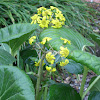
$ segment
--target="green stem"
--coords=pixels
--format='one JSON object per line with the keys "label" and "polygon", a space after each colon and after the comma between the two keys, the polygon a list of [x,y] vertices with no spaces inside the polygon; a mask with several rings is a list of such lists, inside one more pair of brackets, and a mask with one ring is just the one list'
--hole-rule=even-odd
{"label": "green stem", "polygon": [[88,69],[85,65],[84,68],[84,69],[82,81],[80,91],[80,96],[82,97],[84,89],[84,84],[85,86],[86,78],[88,73]]}
{"label": "green stem", "polygon": [[48,87],[45,87],[44,94],[44,99],[42,100],[46,100],[47,94]]}
{"label": "green stem", "polygon": [[19,50],[17,50],[17,66],[20,67],[19,64]]}
{"label": "green stem", "polygon": [[39,91],[40,85],[42,74],[42,64],[45,57],[45,54],[43,54],[41,58],[41,61],[39,66],[38,75],[36,88],[36,100],[38,100],[39,95]]}
{"label": "green stem", "polygon": [[82,100],[85,96],[93,86],[100,78],[100,74],[90,85],[86,90],[83,95],[82,98]]}

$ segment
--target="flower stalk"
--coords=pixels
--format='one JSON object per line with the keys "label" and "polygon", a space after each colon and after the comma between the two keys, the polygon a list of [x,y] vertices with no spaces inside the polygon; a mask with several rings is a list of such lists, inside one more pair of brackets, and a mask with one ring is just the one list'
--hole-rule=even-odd
{"label": "flower stalk", "polygon": [[41,58],[41,61],[39,66],[38,75],[36,87],[36,100],[38,100],[39,96],[39,92],[41,79],[42,75],[42,69],[43,65],[42,67],[43,61],[44,59],[46,54],[44,53]]}
{"label": "flower stalk", "polygon": [[84,89],[84,84],[85,86],[86,78],[88,73],[88,69],[85,65],[84,68],[84,69],[82,81],[80,91],[80,96],[82,97]]}

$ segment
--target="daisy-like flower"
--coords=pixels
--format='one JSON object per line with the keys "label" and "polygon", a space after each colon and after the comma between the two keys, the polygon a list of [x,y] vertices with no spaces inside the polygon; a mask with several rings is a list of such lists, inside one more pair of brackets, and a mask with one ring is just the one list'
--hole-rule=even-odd
{"label": "daisy-like flower", "polygon": [[67,58],[65,61],[61,61],[60,64],[60,66],[64,66],[68,64],[69,62],[69,60]]}
{"label": "daisy-like flower", "polygon": [[39,22],[38,22],[40,27],[44,28],[44,27],[48,28],[48,25],[50,21],[46,19],[46,16],[44,16],[41,21],[40,19]]}
{"label": "daisy-like flower", "polygon": [[51,10],[53,10],[57,8],[53,6],[50,6]]}
{"label": "daisy-like flower", "polygon": [[31,45],[34,41],[35,43],[36,36],[32,36],[29,40],[29,44]]}
{"label": "daisy-like flower", "polygon": [[56,18],[57,19],[52,19],[51,23],[55,25],[52,26],[50,27],[57,28],[61,28],[62,27],[62,23]]}
{"label": "daisy-like flower", "polygon": [[52,69],[51,67],[46,66],[46,70],[50,72]]}
{"label": "daisy-like flower", "polygon": [[59,13],[55,13],[56,16],[55,17],[60,19],[60,21],[65,21],[65,16],[64,18],[63,14]]}
{"label": "daisy-like flower", "polygon": [[60,14],[63,13],[57,8],[56,7],[56,12]]}
{"label": "daisy-like flower", "polygon": [[46,16],[50,15],[51,17],[52,13],[51,9],[47,9],[49,10],[46,10],[42,12],[42,16]]}
{"label": "daisy-like flower", "polygon": [[45,7],[41,7],[37,9],[38,13],[38,15],[40,15],[42,11],[43,9],[43,11],[47,9]]}
{"label": "daisy-like flower", "polygon": [[46,37],[42,39],[42,42],[39,42],[44,45],[46,42],[52,40],[52,38],[48,37]]}
{"label": "daisy-like flower", "polygon": [[55,57],[54,56],[51,52],[48,52],[46,55],[46,59],[49,63],[54,64]]}
{"label": "daisy-like flower", "polygon": [[37,15],[39,14],[35,14],[35,15],[31,17],[32,21],[31,24],[34,24],[32,23],[36,24],[38,21],[39,23],[39,21],[41,17],[39,16]]}
{"label": "daisy-like flower", "polygon": [[56,70],[56,68],[53,68],[51,72],[55,72]]}
{"label": "daisy-like flower", "polygon": [[66,43],[71,44],[71,41],[68,40],[64,38],[60,37],[60,39],[64,41],[65,45]]}
{"label": "daisy-like flower", "polygon": [[[41,61],[41,59],[37,62],[35,62],[35,66],[39,66]],[[46,65],[45,64],[43,60],[42,66]]]}
{"label": "daisy-like flower", "polygon": [[50,72],[55,72],[56,70],[56,68],[54,68],[46,66],[46,70]]}
{"label": "daisy-like flower", "polygon": [[65,58],[69,55],[69,51],[66,46],[65,48],[61,46],[60,49],[60,51],[61,57],[65,57]]}

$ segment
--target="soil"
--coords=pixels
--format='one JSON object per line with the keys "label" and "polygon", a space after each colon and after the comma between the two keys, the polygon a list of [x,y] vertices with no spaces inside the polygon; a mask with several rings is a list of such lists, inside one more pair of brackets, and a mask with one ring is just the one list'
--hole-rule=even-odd
{"label": "soil", "polygon": [[[68,77],[65,78],[64,83],[69,84],[70,84],[71,88],[72,87],[79,93],[82,80],[83,75],[78,75],[78,78],[77,75],[73,74],[72,76],[68,76],[68,74],[65,75]],[[88,88],[89,84],[90,81],[92,77],[93,77],[97,75],[93,72],[92,71],[88,72],[88,73],[86,81],[84,88],[84,91]],[[88,100],[89,93],[85,96],[84,100]]]}

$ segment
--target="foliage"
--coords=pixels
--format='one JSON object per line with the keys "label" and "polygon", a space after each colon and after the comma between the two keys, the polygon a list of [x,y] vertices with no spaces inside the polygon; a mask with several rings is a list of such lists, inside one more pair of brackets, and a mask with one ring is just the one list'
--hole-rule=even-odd
{"label": "foliage", "polygon": [[[34,14],[32,13],[36,12],[36,7],[35,6],[31,6],[33,5],[36,3],[32,1],[34,0],[29,1],[31,0],[0,0],[0,10],[1,8],[0,13],[0,17],[1,15],[0,20],[0,27],[2,27],[10,25],[15,23],[19,23],[20,21],[20,23],[25,22],[23,23],[28,22],[32,21],[31,20],[30,18],[31,14]],[[31,3],[32,5],[30,5]]]}
{"label": "foliage", "polygon": [[29,23],[24,23],[22,24],[17,24],[6,27],[1,29],[0,32],[0,42],[5,43],[6,43],[10,46],[11,50],[11,53],[14,55],[24,41],[27,40],[30,35],[33,34],[34,30],[38,29],[38,25],[34,24],[36,25],[32,25]]}
{"label": "foliage", "polygon": [[24,72],[17,68],[13,66],[1,65],[0,68],[0,98],[1,100],[5,100],[7,99],[12,100],[17,99],[26,100],[30,99],[31,100],[35,100],[35,93],[32,82],[31,82],[29,78],[25,73],[26,72]]}
{"label": "foliage", "polygon": [[[7,26],[8,27],[2,28],[0,30],[0,46],[1,50],[0,55],[0,65],[1,63],[0,70],[0,76],[4,76],[5,77],[1,77],[0,84],[4,85],[0,85],[2,90],[0,93],[8,93],[8,90],[11,91],[9,94],[11,95],[14,93],[21,92],[21,97],[20,95],[16,98],[21,98],[24,100],[33,99],[40,100],[41,98],[45,100],[52,100],[59,97],[60,99],[64,96],[64,99],[68,99],[72,98],[72,100],[83,98],[84,98],[83,90],[87,74],[89,69],[93,71],[97,74],[100,75],[100,58],[85,51],[87,45],[88,46],[94,46],[94,44],[89,41],[83,36],[80,34],[83,30],[88,33],[91,32],[92,28],[88,27],[90,25],[89,22],[88,18],[90,15],[87,18],[86,14],[90,14],[86,11],[86,5],[84,5],[81,1],[57,0],[56,1],[51,0],[47,0],[43,1],[36,1],[35,7],[38,7],[42,5],[49,7],[49,5],[53,5],[58,7],[59,8],[54,7],[54,9],[50,8],[53,13],[53,14],[48,13],[44,12],[48,15],[43,16],[43,12],[47,10],[44,7],[40,7],[41,15],[37,17],[35,15],[32,17],[32,23],[20,23]],[[66,66],[69,67],[69,74],[71,73],[78,74],[82,73],[84,69],[84,71],[82,83],[79,95],[73,88],[68,85],[60,83],[56,83],[54,80],[58,77],[60,77],[59,72],[61,69],[63,72],[65,68],[67,72],[67,70]],[[17,2],[25,7],[24,3],[28,6],[26,2],[26,1],[30,3],[29,4],[33,1],[21,0],[22,1],[17,0],[13,2],[12,0],[9,0],[9,2],[6,0],[5,2],[1,1],[0,2],[1,4],[5,4],[13,3]],[[34,89],[30,80],[31,77],[34,85],[35,85],[36,93],[36,98],[34,98]],[[64,21],[64,17],[59,17],[64,13],[66,19],[66,25],[62,27],[63,23],[61,22]],[[15,61],[14,57],[16,58],[17,66],[20,68],[17,68],[14,66],[7,66],[13,64],[14,60]],[[3,94],[1,94],[0,99],[5,99],[9,95]],[[90,84],[94,84],[93,85],[99,80],[99,76]],[[2,86],[4,87],[8,87],[6,86],[11,85],[12,88],[8,89],[7,88],[2,88]],[[81,71],[76,71],[78,67]],[[78,8],[82,8],[83,7],[82,11]],[[93,98],[93,94],[92,97],[90,94],[90,98]],[[14,19],[17,18],[15,14]],[[58,27],[58,22],[60,25],[60,27]],[[72,71],[73,66],[74,67],[74,71]],[[30,77],[30,78],[26,75],[27,73]],[[85,14],[81,15],[80,12]],[[44,25],[47,20],[46,26]],[[89,91],[87,88],[86,93]],[[25,10],[26,12],[26,7],[22,12]],[[37,18],[34,20],[34,16]],[[69,62],[70,66],[67,66]],[[28,38],[30,40],[27,42]],[[67,11],[64,9],[68,9]],[[29,19],[29,16],[27,13],[28,17]],[[48,83],[48,81],[50,82],[52,83]],[[12,82],[12,86],[10,83]],[[59,14],[60,16],[56,15]],[[6,43],[7,45],[3,44]],[[89,85],[92,87],[94,86]],[[79,29],[82,28],[82,30]],[[55,15],[57,16],[52,16]],[[19,20],[20,16],[18,19]],[[19,21],[14,21],[17,22]],[[82,24],[79,23],[81,22]],[[68,57],[69,59],[66,58]],[[63,82],[62,78],[61,79]],[[8,82],[7,84],[5,83]]]}

